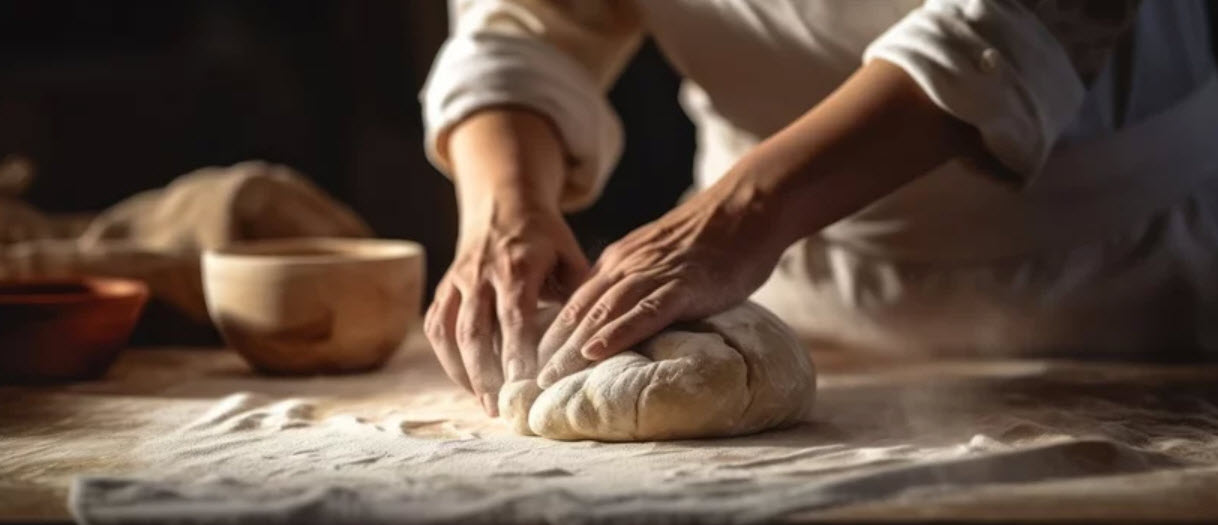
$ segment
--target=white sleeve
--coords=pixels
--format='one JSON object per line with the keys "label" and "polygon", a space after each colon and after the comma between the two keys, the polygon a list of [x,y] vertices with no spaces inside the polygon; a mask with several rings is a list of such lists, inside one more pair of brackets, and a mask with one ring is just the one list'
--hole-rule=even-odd
{"label": "white sleeve", "polygon": [[888,30],[870,45],[864,55],[864,60],[881,59],[894,63],[912,77],[938,106],[978,129],[990,153],[1025,184],[1040,170],[1059,136],[1075,117],[1085,95],[1084,85],[1064,47],[1034,12],[1015,0],[927,0],[924,4]]}
{"label": "white sleeve", "polygon": [[426,130],[425,147],[429,160],[444,173],[449,169],[441,150],[448,130],[467,116],[485,107],[505,105],[520,106],[538,112],[553,124],[565,146],[569,166],[560,204],[565,211],[585,207],[595,200],[620,156],[623,141],[621,124],[605,94],[641,41],[641,25],[633,6],[626,0],[598,0],[590,2],[561,2],[553,0],[457,0],[450,3],[450,17],[454,18],[453,31],[438,55],[421,95]]}

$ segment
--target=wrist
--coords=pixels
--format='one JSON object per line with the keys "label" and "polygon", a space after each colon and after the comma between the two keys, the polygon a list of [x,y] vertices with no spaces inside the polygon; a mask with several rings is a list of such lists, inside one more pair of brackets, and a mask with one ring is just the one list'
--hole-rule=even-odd
{"label": "wrist", "polygon": [[565,178],[566,168],[562,146],[555,131],[546,119],[530,111],[513,108],[492,108],[474,114],[458,125],[452,132],[449,144],[452,161],[451,165],[459,203],[463,211],[475,209],[490,203],[557,211]]}
{"label": "wrist", "polygon": [[457,185],[457,198],[459,210],[464,216],[492,206],[502,209],[519,210],[529,210],[561,214],[558,204],[559,200],[558,184],[544,184],[528,176],[508,174],[494,174],[484,173],[475,180],[461,179]]}
{"label": "wrist", "polygon": [[824,101],[747,153],[727,175],[746,187],[753,187],[770,208],[777,234],[791,242],[814,233],[889,194],[955,156],[975,156],[981,148],[978,132],[940,109],[902,69],[879,60],[868,63]]}
{"label": "wrist", "polygon": [[806,201],[800,197],[806,193],[804,180],[798,173],[754,150],[740,159],[721,181],[729,190],[725,200],[727,206],[751,217],[750,220],[759,224],[765,237],[780,250],[809,234],[807,224],[813,219]]}
{"label": "wrist", "polygon": [[490,231],[518,231],[520,227],[538,220],[562,220],[562,215],[556,201],[540,197],[537,193],[515,184],[487,184],[477,186],[471,190],[458,192],[459,242],[478,239]]}

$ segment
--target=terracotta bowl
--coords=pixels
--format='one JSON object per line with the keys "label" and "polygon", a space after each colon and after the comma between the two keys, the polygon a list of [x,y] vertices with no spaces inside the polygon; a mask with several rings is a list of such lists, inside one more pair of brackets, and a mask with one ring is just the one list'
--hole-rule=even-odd
{"label": "terracotta bowl", "polygon": [[103,376],[128,341],[149,295],[147,286],[142,282],[128,279],[86,278],[0,281],[0,380],[8,382],[39,382],[91,379]]}
{"label": "terracotta bowl", "polygon": [[244,242],[205,252],[203,259],[204,290],[210,316],[225,339],[254,369],[267,374],[303,375],[356,372],[379,368],[398,348],[419,319],[424,281],[424,249],[415,242],[394,240],[305,238]]}

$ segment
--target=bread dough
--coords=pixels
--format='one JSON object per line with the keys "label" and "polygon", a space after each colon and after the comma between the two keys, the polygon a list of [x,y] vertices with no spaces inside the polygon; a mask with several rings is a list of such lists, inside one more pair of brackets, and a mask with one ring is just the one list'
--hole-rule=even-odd
{"label": "bread dough", "polygon": [[500,395],[500,412],[518,433],[562,440],[639,441],[734,436],[786,425],[804,419],[812,406],[815,390],[815,371],[807,352],[787,326],[772,314],[754,303],[746,303],[698,322],[677,324],[634,348],[564,378],[542,391],[532,379],[506,384]]}

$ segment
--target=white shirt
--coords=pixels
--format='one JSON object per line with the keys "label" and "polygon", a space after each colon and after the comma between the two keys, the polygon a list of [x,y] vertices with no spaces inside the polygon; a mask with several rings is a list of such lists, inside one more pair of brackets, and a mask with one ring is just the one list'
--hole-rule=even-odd
{"label": "white shirt", "polygon": [[[863,213],[825,230],[828,237],[901,256],[996,257],[1036,248],[1027,242],[985,248],[942,232],[943,225],[978,212],[1021,219],[1029,214],[1024,202],[1036,179],[1057,150],[1103,138],[1181,102],[1207,84],[1215,74],[1202,0],[1157,0],[1143,3],[1125,44],[1088,87],[1082,81],[1067,47],[1052,32],[1055,1],[985,0],[667,0],[661,1],[455,0],[453,33],[441,52],[422,95],[427,129],[427,151],[438,167],[445,168],[434,147],[445,130],[474,111],[491,105],[510,104],[533,108],[555,123],[572,161],[562,200],[565,209],[576,209],[594,201],[620,155],[622,127],[604,95],[644,35],[652,36],[685,80],[680,100],[699,131],[695,179],[702,188],[716,180],[747,150],[816,105],[868,59],[885,59],[904,69],[940,107],[978,128],[990,152],[1006,170],[977,176],[977,168],[952,162],[918,183],[923,189],[901,190]],[[1125,178],[1157,177],[1165,200],[1196,183],[1188,176],[1146,172]],[[1051,246],[1101,228],[1053,228],[1027,233]],[[1116,223],[1121,217],[1087,217],[1072,221],[1085,225]],[[1120,215],[1130,208],[1119,201],[1096,214]],[[1125,192],[1150,204],[1143,188],[1131,183]],[[981,222],[974,229],[990,239],[1004,237]]]}
{"label": "white shirt", "polygon": [[814,342],[898,352],[952,348],[999,352],[1091,347],[1147,350],[1199,346],[1218,351],[1218,278],[1213,277],[1218,259],[1218,93],[1203,0],[1145,1],[1112,55],[1096,53],[1087,46],[1112,28],[1076,22],[1069,11],[1096,5],[1075,0],[470,0],[456,0],[454,32],[439,55],[423,94],[429,156],[443,169],[435,146],[445,130],[477,109],[504,103],[532,108],[555,123],[571,159],[561,203],[570,210],[594,201],[622,148],[621,126],[604,95],[645,34],[652,37],[685,80],[680,100],[697,128],[696,182],[704,188],[724,173],[749,149],[814,106],[868,59],[885,59],[904,69],[940,107],[976,127],[1001,168],[993,172],[950,161],[878,202],[788,249],[768,282],[753,296]]}

